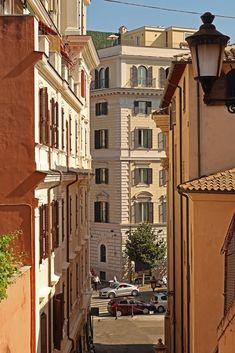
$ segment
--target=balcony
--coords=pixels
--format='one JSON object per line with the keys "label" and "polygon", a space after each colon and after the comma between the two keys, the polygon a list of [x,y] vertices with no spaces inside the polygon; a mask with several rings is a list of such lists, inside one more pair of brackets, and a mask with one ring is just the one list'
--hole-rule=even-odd
{"label": "balcony", "polygon": [[141,82],[137,82],[133,80],[129,80],[126,85],[125,87],[138,88],[156,88],[156,79],[154,78],[155,79],[150,79],[142,80]]}
{"label": "balcony", "polygon": [[105,84],[105,79],[100,79],[99,82],[95,81],[92,81],[91,83],[91,87],[90,85],[91,90],[101,89],[108,88],[109,85]]}

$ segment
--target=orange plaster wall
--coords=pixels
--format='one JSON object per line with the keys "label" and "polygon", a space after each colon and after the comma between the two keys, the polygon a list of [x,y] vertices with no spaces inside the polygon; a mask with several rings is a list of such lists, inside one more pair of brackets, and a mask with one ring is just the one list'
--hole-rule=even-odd
{"label": "orange plaster wall", "polygon": [[234,212],[235,196],[231,195],[215,195],[211,196],[201,195],[191,196],[195,199],[192,207],[193,211],[193,217],[191,220],[191,280],[191,316],[192,328],[191,335],[192,353],[197,353],[214,352],[217,342],[217,328],[220,321],[223,316],[224,299],[223,295],[224,289],[224,257],[220,252],[231,220]]}
{"label": "orange plaster wall", "polygon": [[21,275],[17,279],[8,289],[8,298],[4,300],[0,303],[0,320],[1,324],[0,329],[0,352],[9,353],[31,353],[30,342],[30,315],[31,317],[30,308],[30,269],[29,269]]}

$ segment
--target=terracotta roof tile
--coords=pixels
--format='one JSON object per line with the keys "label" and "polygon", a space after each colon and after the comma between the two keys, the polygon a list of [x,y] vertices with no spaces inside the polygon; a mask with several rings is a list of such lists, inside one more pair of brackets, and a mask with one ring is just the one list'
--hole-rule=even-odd
{"label": "terracotta roof tile", "polygon": [[203,177],[190,181],[187,182],[178,186],[178,189],[183,192],[235,192],[235,168],[228,170],[216,173],[216,174],[211,175]]}

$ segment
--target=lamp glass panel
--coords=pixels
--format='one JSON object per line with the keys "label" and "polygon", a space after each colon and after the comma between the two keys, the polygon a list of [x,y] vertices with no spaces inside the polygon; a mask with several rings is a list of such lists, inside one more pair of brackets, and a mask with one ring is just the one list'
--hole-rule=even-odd
{"label": "lamp glass panel", "polygon": [[200,77],[216,77],[220,75],[221,63],[222,58],[220,52],[221,46],[218,44],[201,44],[197,46],[198,51],[199,71],[198,73]]}
{"label": "lamp glass panel", "polygon": [[194,46],[190,48],[191,52],[192,62],[194,74],[194,77],[198,77],[199,75],[198,71],[197,58],[197,47],[194,47]]}

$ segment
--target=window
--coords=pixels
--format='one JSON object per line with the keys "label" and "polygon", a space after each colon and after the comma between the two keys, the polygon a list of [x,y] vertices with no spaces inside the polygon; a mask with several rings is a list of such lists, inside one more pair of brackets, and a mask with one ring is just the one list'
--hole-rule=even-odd
{"label": "window", "polygon": [[95,201],[94,206],[95,222],[108,223],[109,221],[109,203],[107,202],[96,202]]}
{"label": "window", "polygon": [[48,94],[47,89],[46,87],[39,89],[39,112],[40,120],[39,124],[40,128],[39,127],[40,143],[42,144],[49,145],[50,140],[49,135],[50,127],[50,123],[48,109]]}
{"label": "window", "polygon": [[108,184],[108,174],[109,170],[106,168],[99,168],[95,169],[95,180],[96,184]]}
{"label": "window", "polygon": [[47,319],[47,315],[44,313],[43,312],[40,316],[40,335],[41,349],[41,353],[48,353],[48,336]]}
{"label": "window", "polygon": [[95,89],[104,88],[109,88],[109,69],[108,67],[106,68],[102,68],[99,70],[95,70],[95,84],[94,82]]}
{"label": "window", "polygon": [[62,293],[58,293],[60,294],[55,294],[53,298],[53,334],[54,348],[58,350],[62,349],[61,348],[61,340],[63,339],[63,335],[64,315],[64,294]]}
{"label": "window", "polygon": [[160,88],[164,88],[166,81],[169,71],[169,68],[165,68],[161,67],[159,70],[159,86]]}
{"label": "window", "polygon": [[106,260],[106,247],[103,243],[100,247],[100,262],[104,262],[105,264]]}
{"label": "window", "polygon": [[23,14],[23,4],[22,0],[0,0],[0,15],[6,15],[19,14]]}
{"label": "window", "polygon": [[166,147],[166,134],[164,132],[160,132],[159,134],[158,132],[158,149],[160,150],[164,150]]}
{"label": "window", "polygon": [[102,271],[100,271],[100,279],[101,281],[105,281],[106,279],[106,272]]}
{"label": "window", "polygon": [[54,98],[52,98],[51,101],[51,120],[50,124],[51,134],[51,147],[59,148],[59,126],[58,118],[59,120],[58,113],[59,113],[58,108],[58,102],[55,102]]}
{"label": "window", "polygon": [[52,203],[52,232],[53,250],[59,246],[59,202],[56,200],[55,199]]}
{"label": "window", "polygon": [[136,202],[135,205],[135,223],[139,223],[146,222],[153,223],[153,203],[151,202]]}
{"label": "window", "polygon": [[102,102],[100,103],[96,103],[96,116],[105,115],[109,114],[108,113],[108,103],[106,102]]}
{"label": "window", "polygon": [[152,169],[150,168],[136,168],[134,172],[135,185],[136,184],[145,184],[147,185],[152,184]]}
{"label": "window", "polygon": [[166,210],[167,212],[166,205],[167,207],[166,201],[164,197],[162,197],[160,198],[159,213],[159,223],[166,223],[167,219],[166,219],[167,214]]}
{"label": "window", "polygon": [[79,121],[75,120],[75,153],[77,157],[78,155],[78,122]]}
{"label": "window", "polygon": [[148,101],[134,101],[134,114],[143,114],[147,115],[151,114],[152,107],[152,103]]}
{"label": "window", "polygon": [[40,226],[39,237],[40,249],[39,258],[39,262],[42,263],[42,259],[45,259],[48,255],[48,228],[47,230],[48,222],[48,205],[44,204],[39,207],[39,222]]}
{"label": "window", "polygon": [[135,132],[135,147],[138,148],[152,148],[152,130],[150,129],[136,129]]}
{"label": "window", "polygon": [[147,69],[143,66],[139,66],[138,69],[138,85],[143,86],[145,87],[147,84]]}
{"label": "window", "polygon": [[161,169],[163,170],[159,170],[159,186],[163,186],[166,185],[166,173],[165,169]]}
{"label": "window", "polygon": [[61,147],[63,151],[65,148],[65,117],[64,110],[62,107],[61,112]]}
{"label": "window", "polygon": [[152,71],[152,67],[146,68],[146,67],[142,65],[137,68],[137,67],[133,65],[131,68],[130,75],[130,86],[133,87],[139,87],[137,86],[144,87],[153,87]]}
{"label": "window", "polygon": [[103,129],[101,130],[95,130],[95,149],[109,148],[108,147],[108,131],[107,129]]}

